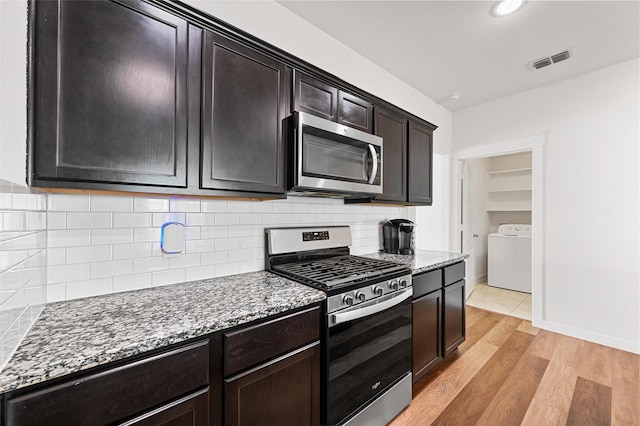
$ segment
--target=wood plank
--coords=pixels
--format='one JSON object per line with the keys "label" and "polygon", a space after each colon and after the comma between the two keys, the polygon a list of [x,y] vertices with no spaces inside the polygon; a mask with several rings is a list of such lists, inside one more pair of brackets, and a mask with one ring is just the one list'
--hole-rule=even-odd
{"label": "wood plank", "polygon": [[640,425],[640,355],[614,349],[612,352],[612,423],[615,425]]}
{"label": "wood plank", "polygon": [[467,327],[469,327],[473,324],[479,319],[487,315],[489,312],[484,310],[478,309],[470,306],[466,306],[466,323]]}
{"label": "wood plank", "polygon": [[459,358],[445,371],[422,390],[415,398],[409,408],[405,410],[390,423],[391,426],[418,425],[427,425],[441,413],[494,354],[499,348],[479,341]]}
{"label": "wood plank", "polygon": [[549,361],[545,359],[526,353],[525,353],[499,390],[482,415],[476,425],[484,425],[488,426],[501,425],[519,425],[524,417],[531,401],[548,365]]}
{"label": "wood plank", "polygon": [[566,424],[568,426],[602,426],[611,425],[611,388],[578,376]]}
{"label": "wood plank", "polygon": [[523,424],[537,425],[550,424],[565,424],[569,410],[575,386],[580,358],[583,354],[583,349],[586,342],[566,336],[559,336],[560,340],[526,414],[523,420]]}
{"label": "wood plank", "polygon": [[467,324],[465,341],[458,349],[471,347],[488,333],[504,316],[496,313],[486,312],[486,315],[484,315],[471,325]]}
{"label": "wood plank", "polygon": [[501,346],[510,338],[517,327],[522,321],[521,319],[509,316],[505,316],[481,339],[485,342],[497,346]]}
{"label": "wood plank", "polygon": [[605,386],[612,387],[612,360],[613,348],[590,342],[586,342],[584,352],[585,356],[581,356],[581,361],[578,370],[578,376]]}
{"label": "wood plank", "polygon": [[511,371],[521,358],[534,339],[531,335],[513,330],[511,335],[482,368],[437,418],[432,425],[475,424],[482,415],[486,408],[505,381]]}
{"label": "wood plank", "polygon": [[555,333],[544,330],[541,330],[537,335],[528,351],[532,355],[537,356],[549,360],[551,359],[555,351],[560,340],[560,335]]}
{"label": "wood plank", "polygon": [[534,335],[537,335],[540,330],[539,328],[535,327],[533,327],[531,321],[527,320],[522,320],[521,324],[517,327],[517,330],[520,331]]}

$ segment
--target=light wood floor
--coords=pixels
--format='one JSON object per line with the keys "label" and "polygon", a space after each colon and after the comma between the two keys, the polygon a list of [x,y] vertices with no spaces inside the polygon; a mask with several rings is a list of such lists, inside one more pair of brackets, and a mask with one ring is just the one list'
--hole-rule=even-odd
{"label": "light wood floor", "polygon": [[480,425],[501,426],[524,425],[569,425],[573,426],[604,425],[640,426],[640,356],[589,342],[534,328],[529,321],[467,306],[467,339],[454,354],[413,387],[414,397],[412,404],[392,421],[391,426],[418,425]]}

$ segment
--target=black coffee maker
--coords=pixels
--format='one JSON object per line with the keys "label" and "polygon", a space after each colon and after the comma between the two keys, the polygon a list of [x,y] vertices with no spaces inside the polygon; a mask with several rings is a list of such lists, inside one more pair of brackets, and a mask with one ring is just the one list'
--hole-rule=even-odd
{"label": "black coffee maker", "polygon": [[409,255],[414,254],[414,233],[415,223],[406,219],[394,219],[383,222],[383,251],[387,253]]}

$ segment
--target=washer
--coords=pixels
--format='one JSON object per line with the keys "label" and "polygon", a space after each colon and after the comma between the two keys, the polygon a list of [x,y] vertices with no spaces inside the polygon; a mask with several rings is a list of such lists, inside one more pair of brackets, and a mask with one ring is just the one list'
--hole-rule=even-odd
{"label": "washer", "polygon": [[489,234],[488,239],[488,285],[522,292],[531,293],[531,225],[523,224],[503,224],[498,227],[498,232]]}

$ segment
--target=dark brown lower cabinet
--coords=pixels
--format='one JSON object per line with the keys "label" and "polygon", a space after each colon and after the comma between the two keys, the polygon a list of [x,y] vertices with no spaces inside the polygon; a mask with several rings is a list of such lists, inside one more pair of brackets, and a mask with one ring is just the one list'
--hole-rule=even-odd
{"label": "dark brown lower cabinet", "polygon": [[412,302],[413,312],[413,382],[415,383],[434,367],[443,359],[442,352],[442,290],[437,290],[421,297]]}
{"label": "dark brown lower cabinet", "polygon": [[443,348],[445,357],[452,353],[465,339],[466,318],[465,313],[465,280],[463,279],[444,287],[443,294]]}
{"label": "dark brown lower cabinet", "polygon": [[156,426],[160,425],[175,426],[203,426],[209,424],[209,412],[208,408],[209,402],[208,395],[209,387],[172,403],[161,407],[151,412],[127,422],[123,423],[122,426],[127,426],[131,425],[140,426]]}
{"label": "dark brown lower cabinet", "polygon": [[[203,340],[141,359],[19,395],[7,398],[4,424],[14,426],[31,425],[104,425],[139,419],[141,423],[132,424],[162,424],[161,418],[169,424],[204,424],[199,419],[208,419],[209,361],[209,340]],[[184,395],[191,395],[195,400],[184,399]],[[158,421],[148,420],[151,416]]]}
{"label": "dark brown lower cabinet", "polygon": [[319,425],[320,421],[320,354],[319,341],[309,345],[225,380],[226,397],[225,412],[225,426],[250,426],[259,425],[263,426],[288,424],[300,426],[309,425]]}

